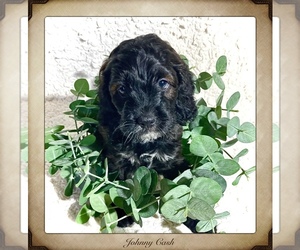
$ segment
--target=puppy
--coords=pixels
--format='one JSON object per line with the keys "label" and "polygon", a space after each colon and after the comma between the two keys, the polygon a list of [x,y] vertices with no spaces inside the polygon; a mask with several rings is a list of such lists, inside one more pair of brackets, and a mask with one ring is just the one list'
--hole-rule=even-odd
{"label": "puppy", "polygon": [[192,81],[192,75],[188,67],[171,46],[154,34],[150,34],[124,41],[117,46],[111,53],[100,69],[100,84],[99,88],[100,106],[100,117],[99,131],[104,142],[104,156],[108,158],[110,172],[118,172],[118,179],[124,180],[132,177],[136,169],[141,166],[152,168],[165,177],[172,180],[189,167],[182,155],[181,144],[182,126],[196,117],[197,110],[193,96],[194,92],[194,85]]}

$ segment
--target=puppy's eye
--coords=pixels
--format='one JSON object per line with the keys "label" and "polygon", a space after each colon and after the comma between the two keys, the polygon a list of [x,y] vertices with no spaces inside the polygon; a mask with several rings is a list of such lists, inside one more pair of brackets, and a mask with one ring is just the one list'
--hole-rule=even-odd
{"label": "puppy's eye", "polygon": [[158,81],[158,85],[163,89],[169,88],[167,87],[170,85],[168,81],[165,79],[161,79]]}
{"label": "puppy's eye", "polygon": [[126,89],[124,85],[120,85],[117,90],[119,94],[124,95],[126,90]]}

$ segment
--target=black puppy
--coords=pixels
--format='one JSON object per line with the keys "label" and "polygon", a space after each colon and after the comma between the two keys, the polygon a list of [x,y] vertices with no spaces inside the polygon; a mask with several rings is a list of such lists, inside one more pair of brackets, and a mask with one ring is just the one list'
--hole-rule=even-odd
{"label": "black puppy", "polygon": [[194,86],[192,80],[192,75],[185,63],[170,45],[154,34],[150,34],[124,41],[113,50],[100,69],[100,85],[99,89],[100,105],[100,123],[99,130],[104,142],[104,154],[108,159],[110,172],[118,171],[119,179],[131,178],[138,167],[143,166],[154,169],[166,178],[173,179],[189,167],[187,163],[182,156],[181,147],[182,125],[195,118],[197,110],[193,96],[194,92]]}

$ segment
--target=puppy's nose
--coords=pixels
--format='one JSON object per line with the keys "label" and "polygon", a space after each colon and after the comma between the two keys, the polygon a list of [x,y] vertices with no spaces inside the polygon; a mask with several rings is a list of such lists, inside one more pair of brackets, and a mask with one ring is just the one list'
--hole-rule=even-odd
{"label": "puppy's nose", "polygon": [[152,127],[155,123],[155,118],[152,116],[143,115],[141,116],[137,119],[137,122],[140,126],[150,128],[148,127]]}

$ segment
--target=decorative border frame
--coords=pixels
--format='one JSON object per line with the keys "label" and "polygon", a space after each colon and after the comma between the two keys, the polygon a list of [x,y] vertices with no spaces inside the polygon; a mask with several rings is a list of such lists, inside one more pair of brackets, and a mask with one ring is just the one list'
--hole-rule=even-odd
{"label": "decorative border frame", "polygon": [[26,0],[2,0],[0,3],[0,22],[5,16],[5,5],[8,4],[19,4],[25,1]]}
{"label": "decorative border frame", "polygon": [[5,235],[3,231],[1,229],[0,231],[0,249],[5,250],[26,250],[22,247],[16,246],[5,246]]}
{"label": "decorative border frame", "polygon": [[[271,220],[269,198],[271,198],[271,191],[265,190],[263,191],[265,199],[262,203],[269,208],[264,210],[260,212],[267,216],[264,218],[265,222],[260,224],[261,227],[257,226],[257,230],[261,233],[256,240],[256,242],[264,242],[264,244],[258,245],[253,247],[252,249],[259,250],[265,250],[272,249],[272,231],[269,231],[271,226]],[[260,91],[260,93],[269,97],[267,101],[264,106],[265,111],[264,116],[264,129],[267,129],[269,127],[271,119],[269,119],[271,114],[271,98],[269,92],[271,93],[271,80],[269,76],[271,73],[270,67],[266,66],[267,63],[262,64],[260,63],[266,60],[261,55],[257,55],[257,64],[260,64],[263,69],[259,69],[264,71],[264,76],[260,75],[257,76],[257,81],[260,82],[261,81],[270,83],[270,87],[267,83],[263,88],[262,83],[256,91]],[[39,216],[36,211],[29,214],[29,226],[31,230],[29,233],[29,249],[48,249],[47,246],[41,246],[45,244],[45,238],[54,240],[55,236],[58,243],[58,235],[48,235],[41,231],[44,223],[39,223],[42,224],[37,226],[34,222],[35,218]],[[42,1],[29,0],[29,16],[30,20],[29,25],[29,37],[35,37],[34,32],[30,30],[32,27],[32,30],[41,26],[37,22],[42,20],[46,15],[46,7],[41,5],[36,5],[34,9],[35,13],[33,13],[32,5],[37,3],[40,4],[44,4],[48,2],[48,0]],[[259,11],[259,17],[254,16],[259,20],[258,26],[262,29],[262,26],[267,27],[261,23],[269,21],[269,26],[271,26],[270,20],[272,16],[272,5],[271,1],[263,1],[253,0],[252,2],[255,4],[262,4],[254,9]],[[184,235],[187,243],[196,239],[199,240],[203,239],[207,242],[210,236],[218,238],[218,241],[223,242],[222,245],[228,244],[224,249],[233,249],[233,245],[230,245],[235,243],[231,240],[227,240],[235,236],[229,234],[227,235]],[[100,240],[104,241],[104,237],[108,238],[109,242],[112,242],[114,236],[110,235],[97,235],[94,237],[85,233],[84,236],[85,241],[90,246],[86,246],[90,249],[99,249]],[[43,82],[43,65],[41,70],[36,68],[29,65],[29,77],[29,81],[36,86],[37,82]],[[263,38],[261,33],[260,35],[258,47],[265,53],[269,50],[270,54],[271,54],[271,42],[270,35],[267,31],[263,36]],[[43,114],[39,114],[34,111],[34,106],[40,106],[36,103],[41,103],[38,97],[33,97],[31,100],[31,105],[29,105],[29,111],[31,110],[29,117],[29,122],[34,118],[36,121],[43,120]],[[43,45],[39,39],[39,43],[35,38],[34,41],[30,40],[29,43],[29,63],[31,64],[32,53],[30,53],[30,48],[35,48],[39,52],[43,51]],[[32,140],[32,138],[29,138],[29,144],[31,148],[36,148],[35,152],[40,152],[41,144],[40,144],[42,140],[36,138],[36,140]],[[41,184],[34,181],[33,175],[29,174],[29,190],[32,190],[31,195]],[[64,234],[64,242],[69,240],[78,245],[78,238],[75,242],[74,239],[80,237],[79,235],[74,235]],[[30,155],[29,158],[29,162],[33,164],[31,164],[31,168],[35,168],[37,170],[34,166],[41,162],[37,157]],[[70,13],[68,8],[63,10],[60,8],[59,12],[61,16],[67,15],[68,16],[74,15],[79,16],[78,12],[74,13]],[[35,206],[36,208],[35,199],[37,197],[29,196],[29,206],[33,208],[32,210],[29,207],[29,211],[34,211]],[[48,10],[53,9],[49,13],[56,16],[54,9],[55,2],[58,3],[58,1],[52,0],[54,1],[49,1]],[[239,234],[235,239],[239,238],[245,241],[249,241],[252,235],[246,234]],[[266,157],[258,159],[262,162],[262,165],[270,165],[270,158]],[[43,136],[43,130],[41,130],[36,123],[28,130],[35,131],[39,131]],[[237,4],[239,7],[251,4],[251,1],[241,1]],[[270,152],[271,150],[271,134],[264,133],[264,141],[270,139]],[[246,11],[243,15],[251,16],[255,14],[245,7]],[[223,1],[218,1],[218,4],[226,2],[226,5],[233,1],[225,0]],[[211,5],[213,1],[209,1],[203,1],[202,5],[203,4]],[[235,244],[235,249],[246,249],[238,243],[239,248]],[[270,174],[265,171],[264,172],[268,177],[264,179],[271,180]],[[93,239],[95,244],[98,244],[98,248],[96,245],[91,246],[90,243]],[[110,12],[103,14],[106,15],[110,15],[114,11],[110,9]],[[210,16],[214,15],[211,10],[206,15]],[[92,16],[95,15],[95,10],[88,14]],[[258,142],[262,143],[262,138],[258,138]],[[171,5],[175,5],[177,1],[173,1]],[[146,236],[150,238],[154,236],[150,234]],[[268,54],[267,60],[271,58],[271,55]],[[222,11],[216,16],[222,16]],[[106,249],[114,249],[107,246],[106,244]],[[265,150],[265,154],[268,154],[268,150],[269,149]],[[39,194],[38,198],[40,198],[44,195]],[[125,3],[131,2],[126,0],[121,3],[127,2]],[[99,2],[103,4],[104,1],[99,0]],[[240,16],[235,12],[234,16]],[[268,13],[268,18],[266,18],[266,13]],[[267,44],[266,40],[270,42],[270,44]],[[259,118],[262,119],[262,113]],[[44,172],[39,170],[38,170],[39,173]],[[140,15],[145,16],[142,12]],[[233,15],[228,13],[225,15]],[[31,76],[35,75],[35,79]],[[30,92],[28,96],[32,96]],[[258,133],[261,137],[262,137],[262,134]],[[67,249],[65,245],[63,249]],[[261,203],[260,207],[264,206]],[[40,34],[39,37],[44,36]],[[30,79],[32,77],[33,83]],[[43,90],[43,87],[39,88]],[[36,171],[30,171],[32,173]],[[97,242],[95,240],[97,236]],[[213,249],[210,246],[209,249]],[[267,4],[269,6],[264,6]],[[123,13],[123,10],[120,12]],[[259,106],[256,108],[259,109]],[[268,114],[268,110],[270,111]],[[257,122],[261,124],[263,123]],[[265,230],[269,227],[269,229]],[[254,236],[257,234],[253,234]],[[175,237],[179,237],[178,235]],[[68,247],[72,247],[71,245]],[[73,249],[75,249],[73,245]]]}
{"label": "decorative border frame", "polygon": [[300,1],[296,0],[276,0],[274,1],[280,4],[294,4],[295,6],[295,16],[300,22]]}
{"label": "decorative border frame", "polygon": [[280,246],[275,248],[274,250],[296,250],[300,249],[300,228],[295,234],[295,245],[293,246]]}
{"label": "decorative border frame", "polygon": [[[292,93],[297,93],[298,81],[300,74],[298,69],[299,63],[299,54],[300,48],[298,43],[300,35],[299,33],[300,25],[300,0],[274,0],[273,5],[273,12],[274,16],[278,17],[280,21],[280,82],[281,86],[280,97],[280,124],[279,126],[281,131],[280,136],[280,193],[280,232],[273,234],[273,244],[276,250],[296,250],[300,249],[300,241],[299,214],[297,209],[299,206],[299,199],[298,192],[291,196],[291,190],[299,190],[299,176],[300,171],[298,165],[299,159],[293,151],[293,143],[287,143],[288,139],[292,137],[293,126],[291,127],[285,111],[288,107],[292,107],[295,97]],[[285,88],[285,82],[290,82],[289,89]],[[295,143],[299,143],[299,138],[295,138]],[[296,120],[299,124],[299,120],[295,117]]]}
{"label": "decorative border frame", "polygon": [[[20,71],[20,42],[21,30],[20,19],[27,16],[27,0],[1,0],[0,5],[0,31],[1,41],[0,52],[1,56],[0,67],[0,77],[1,87],[6,90],[0,92],[1,106],[1,129],[0,142],[1,146],[0,163],[0,173],[1,177],[0,188],[1,192],[0,211],[0,249],[15,250],[27,249],[27,234],[20,231],[20,209],[20,164],[18,157],[20,146],[18,139],[20,134],[18,119],[18,115],[20,111],[20,97],[19,93]],[[13,116],[8,119],[3,118],[9,114]],[[8,9],[6,4],[11,4]],[[5,97],[9,95],[9,99]],[[11,94],[7,95],[8,91]]]}

